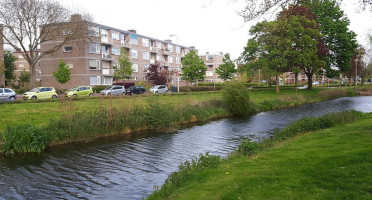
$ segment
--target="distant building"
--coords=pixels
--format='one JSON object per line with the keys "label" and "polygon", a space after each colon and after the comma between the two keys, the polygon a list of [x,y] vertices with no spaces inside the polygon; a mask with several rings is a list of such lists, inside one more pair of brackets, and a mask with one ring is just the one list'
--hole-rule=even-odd
{"label": "distant building", "polygon": [[223,63],[223,59],[224,55],[222,52],[220,52],[216,54],[211,54],[208,52],[207,51],[205,55],[199,55],[199,56],[204,62],[207,67],[205,82],[223,82],[223,80],[219,78],[218,79],[218,74],[216,74],[216,70],[219,66],[219,65]]}
{"label": "distant building", "polygon": [[[0,60],[2,60],[3,62],[4,58],[4,49],[3,34],[3,25],[0,24]],[[0,76],[0,87],[4,87],[5,85],[5,75],[1,75],[3,76]]]}
{"label": "distant building", "polygon": [[[13,56],[17,58],[17,59],[14,63],[16,67],[15,71],[14,72],[17,81],[15,82],[18,82],[19,76],[22,71],[30,72],[30,67],[28,63],[25,59],[20,52],[13,52]],[[39,81],[40,81],[40,79],[36,80]]]}
{"label": "distant building", "polygon": [[[170,40],[161,40],[142,35],[136,33],[136,30],[122,30],[95,23],[90,23],[88,27],[81,27],[87,29],[89,40],[73,42],[65,45],[59,50],[53,54],[47,55],[40,60],[40,66],[36,68],[40,71],[39,75],[42,86],[52,86],[57,88],[61,87],[54,78],[52,74],[57,68],[60,59],[63,59],[71,69],[71,79],[64,85],[65,89],[80,85],[88,85],[92,86],[101,85],[110,85],[115,81],[113,77],[114,72],[119,66],[117,59],[118,59],[122,47],[129,51],[134,72],[131,81],[147,81],[146,77],[149,65],[158,61],[163,67],[172,70],[182,71],[181,61],[185,55],[191,49],[195,47],[188,47],[181,45],[175,44]],[[52,41],[40,44],[40,53],[56,45],[59,41]],[[175,74],[172,78],[171,84],[177,85]],[[62,36],[69,31],[65,30],[59,34]],[[80,17],[75,15],[71,18],[73,18]],[[185,81],[181,81],[182,86]]]}

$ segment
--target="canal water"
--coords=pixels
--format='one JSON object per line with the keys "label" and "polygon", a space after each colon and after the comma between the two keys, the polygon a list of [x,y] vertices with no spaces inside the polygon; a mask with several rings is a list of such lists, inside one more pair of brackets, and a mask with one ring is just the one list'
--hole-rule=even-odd
{"label": "canal water", "polygon": [[230,152],[236,149],[239,143],[245,138],[259,141],[270,136],[275,128],[283,128],[289,123],[304,117],[315,116],[320,116],[327,113],[353,109],[365,112],[372,112],[372,97],[347,97],[338,99],[274,111],[260,113],[247,119],[224,119],[197,126],[183,129],[173,133],[146,133],[107,138],[87,144],[77,144],[54,148],[38,155],[33,155],[10,157],[0,157],[0,199],[122,199],[141,199],[149,195],[153,190],[155,185],[160,186],[171,172],[176,171],[179,164],[196,157],[202,153],[210,152],[210,154],[226,156]]}

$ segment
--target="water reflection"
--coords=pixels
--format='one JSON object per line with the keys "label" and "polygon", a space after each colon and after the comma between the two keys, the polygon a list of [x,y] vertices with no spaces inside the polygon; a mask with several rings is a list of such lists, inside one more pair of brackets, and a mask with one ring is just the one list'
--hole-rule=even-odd
{"label": "water reflection", "polygon": [[223,156],[234,150],[244,137],[259,141],[269,136],[275,128],[282,128],[289,123],[306,116],[319,116],[326,113],[352,109],[368,112],[372,112],[372,97],[355,97],[353,98],[344,98],[286,109],[260,113],[247,119],[225,119],[183,129],[173,133],[144,133],[125,136],[104,138],[92,143],[81,145],[69,145],[49,150],[42,154],[4,158],[0,158],[0,199],[131,199],[140,199],[151,193],[154,185],[161,185],[168,175],[175,170],[180,163],[206,152]]}

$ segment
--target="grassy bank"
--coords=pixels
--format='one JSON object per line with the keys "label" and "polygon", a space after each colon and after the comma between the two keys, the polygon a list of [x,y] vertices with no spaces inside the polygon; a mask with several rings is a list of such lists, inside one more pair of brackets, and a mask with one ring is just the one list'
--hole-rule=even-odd
{"label": "grassy bank", "polygon": [[[367,117],[357,113],[350,113],[331,115],[318,119],[312,118],[304,119],[294,123],[285,129],[277,132],[274,138],[261,144],[246,142],[239,146],[239,150],[224,159],[216,156],[203,155],[196,159],[181,164],[179,173],[171,174],[161,189],[153,194],[147,199],[372,199],[372,120],[371,115]],[[304,124],[313,124],[299,131],[297,128]],[[302,133],[315,128],[321,130],[314,132]],[[346,122],[357,120],[352,123]]]}
{"label": "grassy bank", "polygon": [[[40,101],[21,103],[12,103],[2,104],[0,108],[1,118],[0,128],[1,132],[0,145],[1,151],[8,154],[16,152],[38,152],[46,147],[72,142],[91,141],[100,137],[150,130],[162,131],[173,130],[181,124],[193,122],[203,122],[213,119],[230,116],[230,114],[222,104],[220,92],[201,92],[199,93],[139,96],[112,98],[64,99],[48,102]],[[257,112],[314,102],[348,95],[344,89],[318,89],[310,91],[306,90],[300,90],[296,93],[292,89],[282,90],[280,94],[275,94],[273,90],[257,91],[250,91],[250,97],[253,107],[252,112]]]}

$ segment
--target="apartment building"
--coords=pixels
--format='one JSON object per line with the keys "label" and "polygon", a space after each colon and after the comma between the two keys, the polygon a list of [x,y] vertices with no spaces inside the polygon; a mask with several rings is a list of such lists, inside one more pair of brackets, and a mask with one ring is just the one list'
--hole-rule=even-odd
{"label": "apartment building", "polygon": [[[79,41],[65,45],[60,50],[41,59],[38,68],[39,72],[38,77],[41,81],[41,86],[52,86],[58,88],[62,88],[55,79],[52,74],[57,68],[60,59],[64,60],[70,68],[71,72],[71,79],[64,85],[64,89],[79,85],[89,85],[93,86],[100,85],[110,85],[116,81],[113,77],[114,71],[119,68],[118,60],[122,46],[129,52],[134,71],[131,81],[147,81],[146,77],[149,65],[158,62],[164,67],[171,71],[175,70],[182,71],[181,61],[185,55],[191,49],[195,49],[195,47],[188,47],[181,45],[175,44],[170,40],[161,40],[139,34],[134,30],[123,30],[95,23],[90,23],[88,29],[89,40]],[[40,52],[50,48],[57,43],[52,41],[40,44]],[[170,84],[177,85],[175,74]],[[64,30],[60,35],[67,34],[67,30]],[[186,84],[181,81],[181,85]]]}
{"label": "apartment building", "polygon": [[[19,76],[22,71],[30,72],[30,67],[28,63],[25,59],[20,52],[13,52],[13,56],[17,58],[17,59],[14,63],[16,67],[15,72],[14,70],[15,77],[16,75],[16,80],[18,80]],[[36,72],[40,73],[40,70]],[[39,79],[36,81],[40,81]]]}
{"label": "apartment building", "polygon": [[[4,60],[4,49],[3,34],[2,36],[3,32],[3,26],[4,25],[0,24],[0,60]],[[3,76],[0,76],[0,87],[4,87],[5,85],[5,75],[1,75]]]}
{"label": "apartment building", "polygon": [[199,55],[199,56],[204,62],[207,67],[205,82],[223,82],[223,80],[219,78],[218,79],[218,74],[216,74],[216,70],[219,66],[219,65],[223,63],[223,59],[224,55],[223,52],[220,52],[216,54],[211,54],[208,52],[207,51],[205,55]]}

